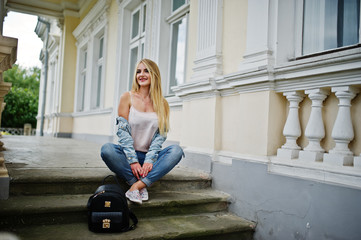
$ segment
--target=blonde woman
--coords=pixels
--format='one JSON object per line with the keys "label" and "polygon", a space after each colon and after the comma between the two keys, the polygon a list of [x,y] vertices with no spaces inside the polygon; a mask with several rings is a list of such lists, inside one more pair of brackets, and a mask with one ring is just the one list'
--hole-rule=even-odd
{"label": "blonde woman", "polygon": [[148,59],[142,59],[137,65],[133,80],[131,92],[126,92],[121,96],[118,108],[118,116],[117,120],[118,128],[117,134],[118,138],[118,144],[108,143],[102,146],[101,153],[101,157],[108,167],[112,171],[120,177],[124,178],[131,187],[126,193],[126,197],[131,201],[141,204],[144,201],[148,200],[148,192],[146,188],[166,174],[176,166],[184,154],[182,149],[177,145],[170,146],[162,150],[162,144],[166,139],[166,135],[169,129],[169,106],[162,94],[160,72],[157,64]]}

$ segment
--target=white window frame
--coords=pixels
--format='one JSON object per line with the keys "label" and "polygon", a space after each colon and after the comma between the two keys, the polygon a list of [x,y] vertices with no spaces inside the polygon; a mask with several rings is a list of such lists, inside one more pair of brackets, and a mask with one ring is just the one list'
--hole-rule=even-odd
{"label": "white window frame", "polygon": [[[105,53],[104,50],[105,46],[104,42],[105,38],[104,34],[102,31],[96,35],[94,39],[94,50],[93,61],[94,59],[92,70],[93,68],[93,73],[91,95],[93,96],[91,99],[91,109],[98,109],[103,107],[104,93],[104,86],[105,70],[104,61],[105,63],[104,57]],[[102,51],[102,55],[101,57],[99,56],[100,46],[101,39],[103,39]],[[101,67],[102,71],[100,77],[99,74],[99,69]]]}
{"label": "white window frame", "polygon": [[168,55],[169,63],[168,74],[166,86],[166,96],[173,96],[174,94],[171,90],[172,66],[173,62],[172,61],[172,50],[173,36],[174,24],[175,24],[184,18],[186,19],[186,25],[185,48],[184,53],[185,57],[184,62],[184,68],[183,66],[184,72],[184,81],[186,80],[186,76],[187,68],[186,70],[187,63],[186,65],[187,56],[188,42],[189,18],[189,0],[186,0],[184,5],[183,5],[174,11],[172,11],[173,7],[173,0],[172,2],[170,12],[171,10],[171,14],[166,20],[167,22],[170,26],[170,35],[169,40],[170,38],[169,47],[169,57]]}
{"label": "white window frame", "polygon": [[[77,61],[76,94],[74,104],[74,112],[81,112],[85,113],[91,111],[98,111],[104,109],[104,99],[107,51],[107,44],[108,16],[107,11],[110,5],[110,1],[104,1],[100,0],[96,4],[73,32],[74,37],[77,39],[78,57]],[[99,46],[101,37],[103,40],[103,56],[99,59]],[[86,59],[87,65],[85,70],[82,66],[84,58],[83,53],[86,49],[87,55]],[[100,77],[100,87],[98,83],[99,71],[100,65],[102,69]],[[97,101],[98,92],[100,97],[100,102]],[[84,85],[83,76],[85,76],[85,88]],[[84,96],[84,102],[82,99]]]}
{"label": "white window frame", "polygon": [[78,113],[84,111],[85,107],[86,95],[86,86],[89,84],[86,84],[88,78],[87,74],[88,64],[88,50],[86,45],[84,46],[78,50],[78,64],[77,62],[78,70],[77,86],[76,93],[77,93],[76,98],[75,109]]}
{"label": "white window frame", "polygon": [[295,56],[296,58],[300,58],[317,55],[320,54],[325,54],[336,51],[340,51],[358,46],[361,42],[361,3],[360,5],[360,9],[359,30],[359,40],[357,44],[330,49],[328,49],[321,51],[308,54],[303,54],[303,25],[304,5],[304,1],[302,0],[300,1],[295,1]]}
{"label": "white window frame", "polygon": [[[131,15],[130,35],[129,33],[130,38],[129,45],[129,55],[128,60],[129,58],[128,77],[128,90],[130,90],[132,86],[132,81],[134,76],[135,66],[132,66],[132,50],[137,47],[137,56],[135,61],[135,64],[141,60],[143,57],[144,59],[146,28],[146,20],[145,22],[146,17],[147,5],[145,1],[144,3],[142,3],[138,6],[132,11],[130,17]],[[133,16],[139,11],[138,33],[137,35],[132,38],[133,22]]]}

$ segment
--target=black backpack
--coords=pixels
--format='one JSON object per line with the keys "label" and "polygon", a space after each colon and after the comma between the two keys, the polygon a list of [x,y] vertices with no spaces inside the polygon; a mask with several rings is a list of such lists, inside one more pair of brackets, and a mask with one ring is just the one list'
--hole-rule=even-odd
{"label": "black backpack", "polygon": [[[98,187],[94,194],[90,197],[87,204],[88,212],[88,226],[90,231],[97,232],[124,232],[129,230],[133,230],[138,222],[137,218],[131,210],[129,209],[127,200],[124,192],[115,176],[109,175],[103,179],[102,185]],[[112,177],[116,180],[117,184],[104,184],[107,177]],[[130,226],[129,221],[130,217],[134,224]]]}

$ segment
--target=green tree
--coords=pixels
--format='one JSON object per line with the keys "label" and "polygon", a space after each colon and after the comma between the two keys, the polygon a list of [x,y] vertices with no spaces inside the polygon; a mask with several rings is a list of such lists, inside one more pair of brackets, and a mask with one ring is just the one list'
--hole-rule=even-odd
{"label": "green tree", "polygon": [[30,123],[34,129],[36,126],[36,118],[38,109],[39,87],[40,73],[40,69],[36,67],[22,69],[19,65],[15,65],[10,69],[3,73],[4,81],[13,83],[10,92],[6,95],[4,100],[6,104],[6,106],[2,114],[2,119],[1,126],[5,127],[22,128],[25,123]]}

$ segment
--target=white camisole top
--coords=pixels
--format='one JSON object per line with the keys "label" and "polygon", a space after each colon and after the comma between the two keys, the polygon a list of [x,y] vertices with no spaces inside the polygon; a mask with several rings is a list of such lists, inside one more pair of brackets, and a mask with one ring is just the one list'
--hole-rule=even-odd
{"label": "white camisole top", "polygon": [[129,124],[131,128],[131,132],[134,143],[134,149],[137,151],[148,152],[152,139],[154,135],[158,128],[158,118],[156,112],[143,112],[139,111],[134,107],[132,103],[132,95],[130,92],[131,100],[131,105],[128,120]]}

